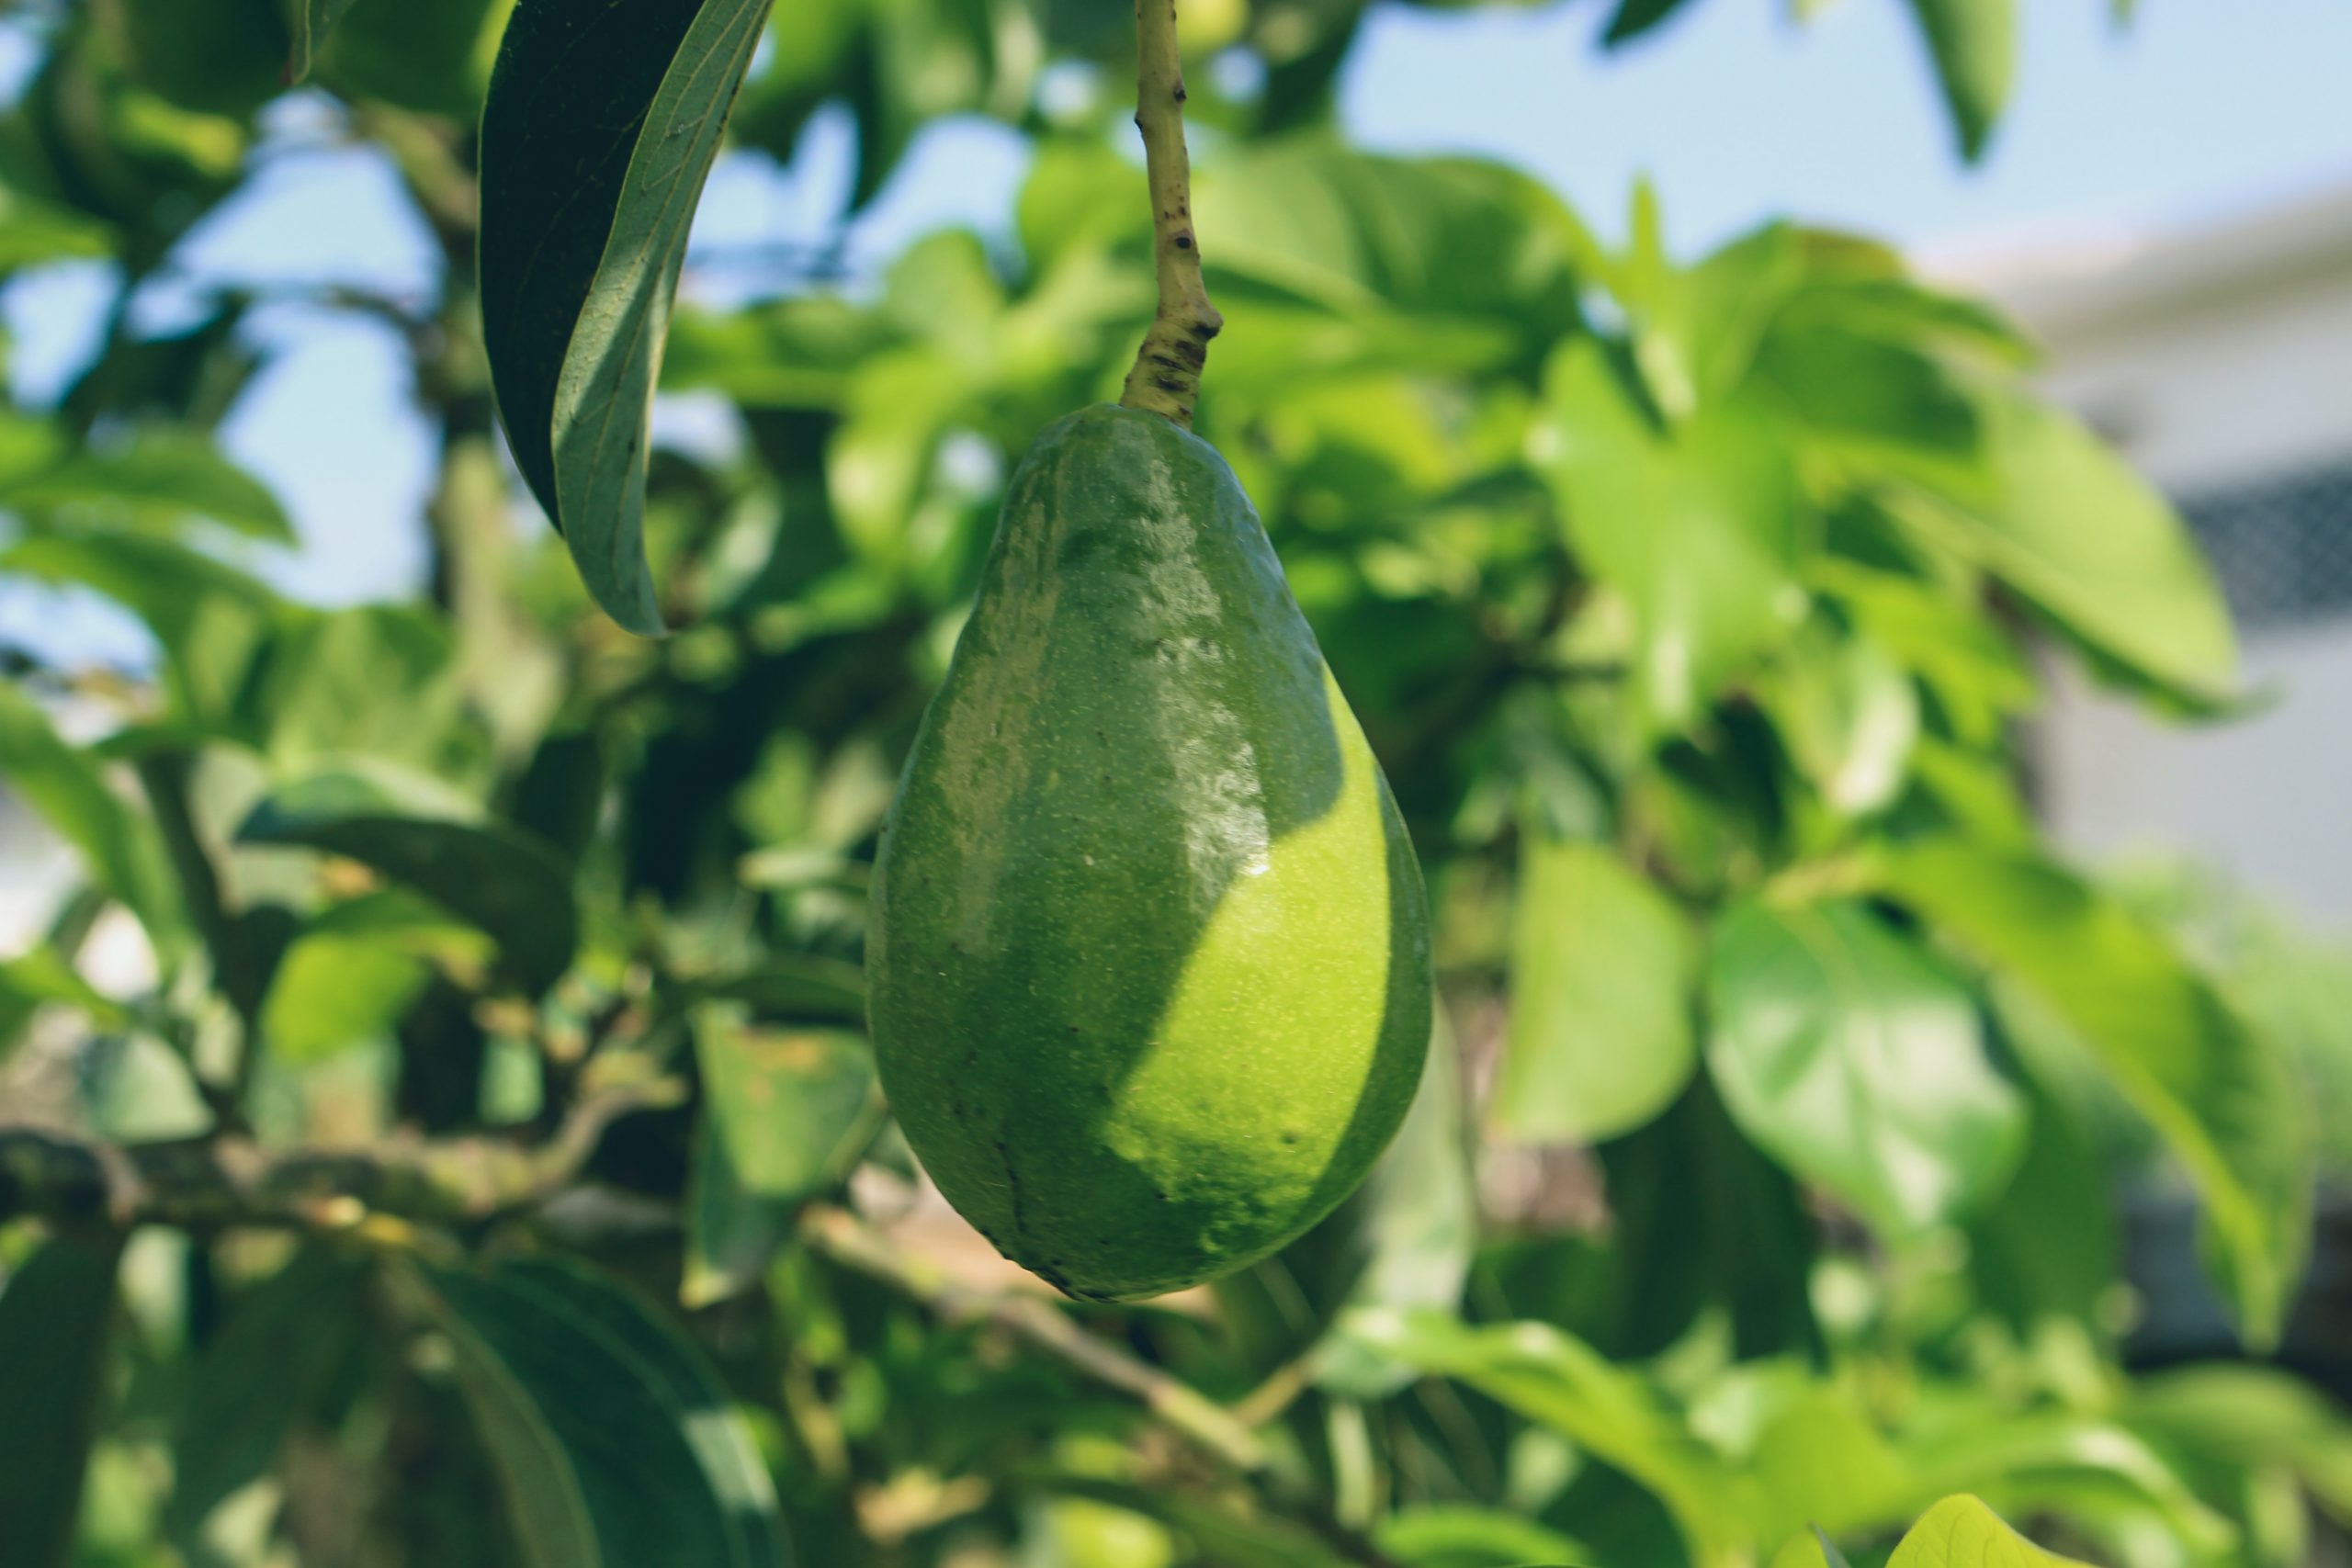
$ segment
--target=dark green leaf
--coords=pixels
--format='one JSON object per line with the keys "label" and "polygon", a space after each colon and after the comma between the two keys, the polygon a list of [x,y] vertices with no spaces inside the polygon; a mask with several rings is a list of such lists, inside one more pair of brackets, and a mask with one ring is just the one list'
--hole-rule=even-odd
{"label": "dark green leaf", "polygon": [[536,990],[551,984],[568,967],[579,936],[570,869],[549,846],[520,829],[485,819],[473,804],[433,781],[379,767],[369,771],[323,773],[276,790],[255,807],[236,833],[241,843],[300,845],[354,859],[424,894],[492,935],[520,981]]}
{"label": "dark green leaf", "polygon": [[358,1340],[367,1268],[352,1259],[314,1249],[305,1251],[241,1303],[198,1362],[192,1384],[180,1401],[173,1450],[173,1491],[165,1523],[174,1541],[193,1564],[211,1564],[220,1561],[203,1540],[204,1526],[215,1510],[247,1485],[270,1472],[292,1425],[312,1413]]}
{"label": "dark green leaf", "polygon": [[103,1393],[104,1362],[115,1310],[119,1242],[55,1237],[40,1247],[0,1285],[0,1561],[15,1568],[63,1568],[73,1561],[74,1538],[84,1473]]}
{"label": "dark green leaf", "polygon": [[1691,1015],[1698,947],[1689,921],[1672,902],[1607,847],[1526,833],[1521,838],[1519,886],[1513,908],[1511,1015],[1508,1052],[1490,1111],[1502,1130],[1524,1139],[1588,1142],[1611,1137],[1648,1122],[1676,1099],[1696,1067],[1697,1047]]}
{"label": "dark green leaf", "polygon": [[790,1560],[773,1487],[758,1450],[711,1369],[685,1339],[629,1292],[577,1265],[519,1259],[486,1277],[441,1272],[432,1277],[435,1315],[459,1351],[460,1381],[507,1486],[515,1533],[537,1568],[597,1568],[673,1563],[706,1568],[781,1568]]}
{"label": "dark green leaf", "polygon": [[651,636],[663,629],[641,538],[650,397],[690,222],[766,11],[766,0],[628,0],[587,9],[558,0],[522,0],[507,25],[483,118],[481,279],[486,343],[515,459],[548,515],[564,534],[591,594],[625,626]]}
{"label": "dark green leaf", "polygon": [[1612,48],[1649,32],[1687,5],[1687,0],[1623,0],[1603,34],[1603,44]]}
{"label": "dark green leaf", "polygon": [[2007,103],[2015,77],[2018,51],[2018,0],[1910,0],[1915,17],[1926,39],[1962,156],[1973,163],[1982,152],[1994,126]]}
{"label": "dark green leaf", "polygon": [[2310,1174],[2295,1087],[2271,1043],[2256,1034],[2163,936],[2071,875],[2037,859],[1956,841],[1933,841],[1888,853],[1883,868],[1888,891],[2054,1016],[2176,1153],[2198,1186],[2247,1337],[2259,1344],[2276,1336],[2300,1262],[2310,1201]]}

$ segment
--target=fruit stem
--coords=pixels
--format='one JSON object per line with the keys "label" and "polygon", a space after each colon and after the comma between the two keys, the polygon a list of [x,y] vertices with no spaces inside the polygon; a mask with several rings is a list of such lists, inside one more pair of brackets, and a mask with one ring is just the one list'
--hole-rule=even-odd
{"label": "fruit stem", "polygon": [[1122,405],[1157,412],[1189,430],[1209,342],[1219,333],[1224,320],[1207,298],[1190,206],[1190,171],[1182,118],[1185,95],[1174,0],[1137,0],[1138,107],[1135,121],[1143,137],[1154,217],[1158,310],[1123,389]]}

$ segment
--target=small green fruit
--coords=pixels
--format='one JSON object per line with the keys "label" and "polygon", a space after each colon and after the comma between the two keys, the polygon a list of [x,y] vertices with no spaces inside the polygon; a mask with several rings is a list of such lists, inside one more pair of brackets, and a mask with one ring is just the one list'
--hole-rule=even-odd
{"label": "small green fruit", "polygon": [[1427,913],[1414,854],[1384,779],[1292,596],[1254,510],[1213,447],[1156,414],[1100,405],[1047,429],[1015,472],[972,614],[908,763],[879,858],[868,959],[871,1023],[882,1081],[910,1145],[945,1196],[1008,1256],[1080,1299],[1135,1300],[1233,1271],[1277,1249],[1327,1214],[1361,1179],[1394,1134],[1418,1085],[1432,1018]]}

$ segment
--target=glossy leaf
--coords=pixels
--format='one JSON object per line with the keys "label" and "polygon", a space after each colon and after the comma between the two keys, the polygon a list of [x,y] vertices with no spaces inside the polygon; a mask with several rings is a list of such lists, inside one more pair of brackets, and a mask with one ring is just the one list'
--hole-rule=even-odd
{"label": "glossy leaf", "polygon": [[663,629],[641,538],[650,400],[686,235],[725,121],[766,14],[766,0],[634,0],[586,9],[555,0],[522,0],[508,22],[483,117],[481,272],[487,349],[516,463],[548,516],[563,533],[590,592],[622,626],[650,636]]}
{"label": "glossy leaf", "polygon": [[1914,1234],[1961,1217],[1996,1186],[2019,1152],[2027,1121],[2022,1097],[1988,1060],[1976,1001],[1963,984],[1861,905],[1837,903],[1790,909],[1753,904],[1736,909],[1716,928],[1710,962],[1708,1063],[1728,1109],[1746,1132],[1791,1168],[1828,1188],[1892,1235]]}
{"label": "glossy leaf", "polygon": [[2069,1562],[2041,1551],[2009,1529],[1991,1509],[1974,1496],[1955,1496],[1938,1504],[1911,1529],[1893,1556],[1887,1568],[2046,1568]]}
{"label": "glossy leaf", "polygon": [[575,1264],[517,1259],[485,1276],[435,1273],[425,1303],[458,1351],[460,1382],[508,1491],[511,1526],[534,1568],[616,1568],[624,1563],[689,1562],[720,1568],[784,1568],[789,1554],[765,1464],[710,1368],[690,1344],[624,1289]]}
{"label": "glossy leaf", "polygon": [[2199,1188],[2208,1222],[2227,1262],[2226,1280],[2249,1339],[2264,1343],[2276,1334],[2301,1258],[2310,1179],[2295,1090],[2280,1060],[2163,937],[2075,878],[2032,857],[1956,841],[1934,841],[1889,853],[1883,863],[1886,889],[2006,981],[2029,994],[2061,1022],[2178,1156]]}
{"label": "glossy leaf", "polygon": [[2007,103],[2017,72],[2018,0],[1910,0],[1915,19],[1927,42],[1962,157],[1973,162],[1982,155],[1995,123]]}
{"label": "glossy leaf", "polygon": [[1546,385],[1555,450],[1547,465],[1572,547],[1593,576],[1625,595],[1637,623],[1634,686],[1656,727],[1685,724],[1734,671],[1795,624],[1804,601],[1792,576],[1798,538],[1797,495],[1786,452],[1754,408],[1718,404],[1686,422],[1670,435],[1653,426],[1594,341],[1577,337],[1554,359]]}
{"label": "glossy leaf", "polygon": [[568,967],[579,936],[570,869],[550,847],[522,830],[485,819],[469,801],[425,778],[380,768],[318,774],[274,791],[254,807],[237,831],[239,842],[303,846],[356,860],[425,895],[492,936],[520,981],[536,989],[549,985]]}
{"label": "glossy leaf", "polygon": [[2209,705],[2226,700],[2236,687],[2236,651],[2229,617],[2211,570],[2179,516],[2157,492],[2070,414],[2012,394],[1995,394],[1978,402],[1984,465],[1939,494],[1918,490],[1890,498],[1900,517],[1929,538],[1984,566],[2089,647],[2161,685]]}
{"label": "glossy leaf", "polygon": [[1459,1381],[1528,1419],[1554,1428],[1657,1495],[1673,1516],[1698,1562],[1714,1562],[1737,1551],[1758,1503],[1744,1482],[1665,1408],[1635,1372],[1611,1364],[1583,1342],[1539,1322],[1474,1327],[1437,1314],[1370,1311],[1351,1314],[1342,1327],[1378,1352],[1425,1372]]}
{"label": "glossy leaf", "polygon": [[0,1561],[17,1568],[64,1568],[74,1561],[74,1529],[88,1451],[104,1393],[104,1365],[116,1308],[116,1278],[121,1243],[60,1236],[47,1241],[14,1269],[0,1286]]}
{"label": "glossy leaf", "polygon": [[1696,1066],[1697,1044],[1692,1019],[1699,947],[1686,915],[1606,845],[1556,840],[1531,832],[1521,838],[1520,878],[1512,916],[1510,1027],[1508,1048],[1490,1112],[1503,1132],[1528,1140],[1595,1142],[1648,1122],[1680,1093]]}

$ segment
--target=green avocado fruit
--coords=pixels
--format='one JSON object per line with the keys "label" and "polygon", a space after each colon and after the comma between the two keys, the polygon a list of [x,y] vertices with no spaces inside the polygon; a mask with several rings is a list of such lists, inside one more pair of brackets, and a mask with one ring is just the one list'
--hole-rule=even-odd
{"label": "green avocado fruit", "polygon": [[1396,1132],[1418,1085],[1433,1017],[1428,919],[1416,858],[1383,776],[1292,595],[1259,519],[1232,472],[1209,445],[1153,412],[1097,405],[1045,431],[1014,473],[972,614],[911,752],[881,846],[867,959],[872,1032],[882,1082],[909,1142],[946,1198],[1007,1256],[1076,1298],[1126,1301],[1178,1290],[1240,1269],[1304,1233],[1356,1187]]}

